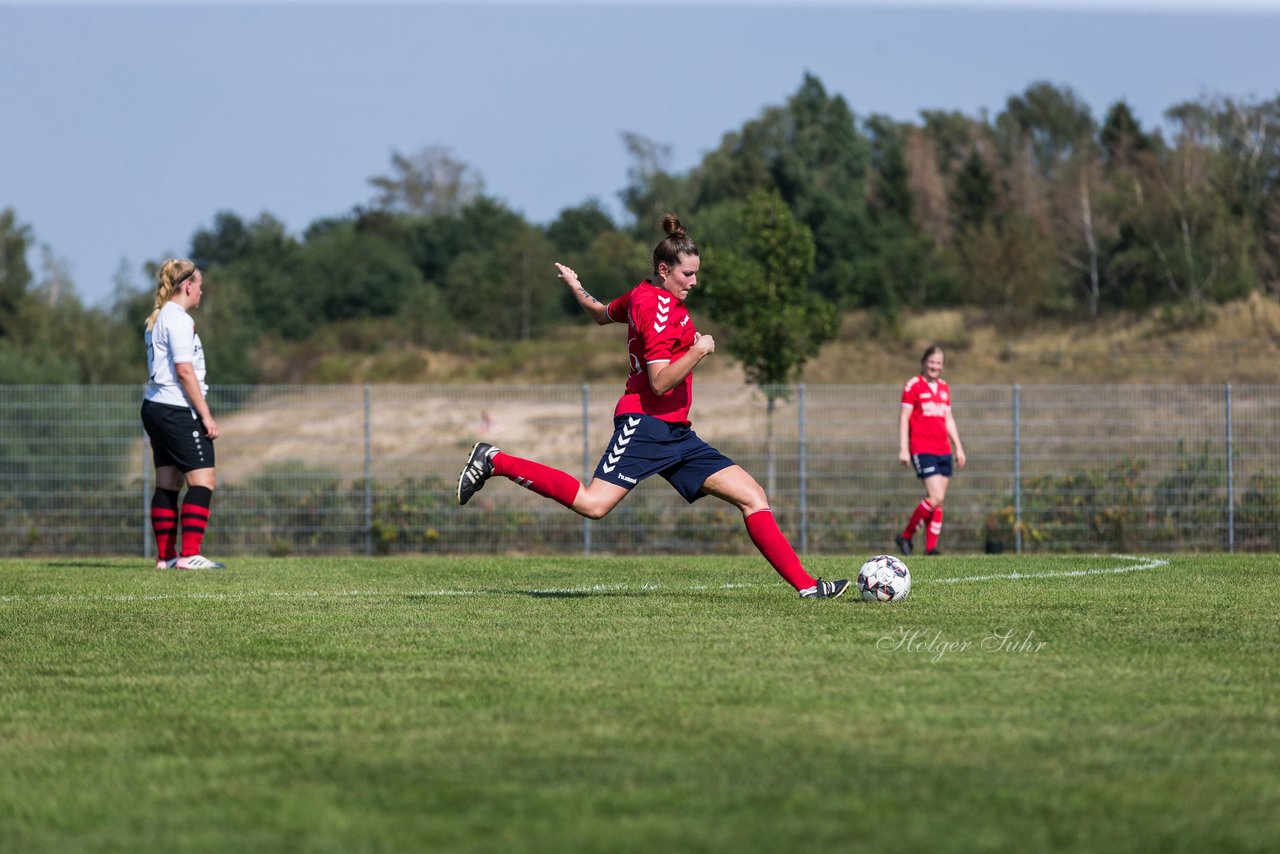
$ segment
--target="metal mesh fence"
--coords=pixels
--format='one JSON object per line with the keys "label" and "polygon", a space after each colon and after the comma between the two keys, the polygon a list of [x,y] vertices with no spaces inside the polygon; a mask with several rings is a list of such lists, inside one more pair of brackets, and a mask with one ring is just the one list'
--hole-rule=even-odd
{"label": "metal mesh fence", "polygon": [[[659,478],[644,482],[608,517],[592,522],[499,478],[463,509],[454,500],[457,474],[472,443],[480,439],[587,479],[611,433],[617,386],[376,386],[215,387],[209,398],[223,434],[216,444],[218,485],[205,548],[211,554],[354,554],[502,552],[748,552],[751,548],[735,509],[712,498],[688,505]],[[1274,551],[1280,502],[1280,389],[1263,386],[973,386],[956,388],[956,415],[969,464],[952,479],[942,542],[949,552],[1012,550]],[[801,553],[873,552],[889,549],[924,490],[897,461],[898,386],[794,386],[770,404],[759,388],[699,383],[693,415],[697,432],[753,474],[767,489],[778,521]],[[0,386],[0,555],[149,555],[155,550],[146,514],[155,478],[139,418],[140,389],[120,386]]]}

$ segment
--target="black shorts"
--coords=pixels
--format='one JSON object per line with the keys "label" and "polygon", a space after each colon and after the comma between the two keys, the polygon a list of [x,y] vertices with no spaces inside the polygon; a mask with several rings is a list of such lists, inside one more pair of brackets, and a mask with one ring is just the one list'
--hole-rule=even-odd
{"label": "black shorts", "polygon": [[913,454],[911,458],[917,477],[923,479],[934,476],[941,476],[949,478],[952,476],[952,455]]}
{"label": "black shorts", "polygon": [[214,444],[205,435],[203,426],[194,411],[186,407],[177,407],[144,400],[141,410],[141,419],[152,446],[155,467],[175,466],[184,473],[194,470],[215,467]]}

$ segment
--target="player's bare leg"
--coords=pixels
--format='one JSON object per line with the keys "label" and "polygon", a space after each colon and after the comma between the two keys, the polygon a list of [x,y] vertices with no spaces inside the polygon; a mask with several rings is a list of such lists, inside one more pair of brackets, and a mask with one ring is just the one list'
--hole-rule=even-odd
{"label": "player's bare leg", "polygon": [[629,494],[631,490],[594,477],[589,484],[580,488],[570,508],[584,517],[595,520],[601,519],[609,513]]}

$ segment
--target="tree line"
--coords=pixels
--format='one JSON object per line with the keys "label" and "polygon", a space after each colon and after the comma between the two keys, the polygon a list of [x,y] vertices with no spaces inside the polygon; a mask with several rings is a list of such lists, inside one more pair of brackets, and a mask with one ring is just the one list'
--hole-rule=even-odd
{"label": "tree line", "polygon": [[[925,110],[916,122],[855,115],[848,102],[808,73],[792,96],[730,132],[687,173],[672,170],[670,147],[637,134],[622,135],[630,161],[619,222],[594,198],[562,211],[548,224],[532,224],[485,190],[482,176],[441,147],[393,154],[387,173],[370,178],[373,197],[344,215],[317,220],[296,236],[268,212],[251,219],[222,210],[192,236],[188,255],[205,270],[215,296],[201,310],[213,374],[221,384],[262,380],[261,345],[306,342],[323,333],[358,348],[376,339],[439,349],[464,348],[478,340],[534,339],[577,317],[569,295],[545,286],[554,260],[569,262],[600,296],[611,296],[648,274],[658,215],[677,211],[703,250],[702,303],[712,319],[731,329],[732,349],[758,383],[788,382],[837,328],[838,311],[869,308],[891,319],[923,307],[980,306],[1012,327],[1045,316],[1090,320],[1115,311],[1170,310],[1192,321],[1206,306],[1260,291],[1274,299],[1280,286],[1280,98],[1253,102],[1209,97],[1169,108],[1162,128],[1144,128],[1124,101],[1116,101],[1099,119],[1070,88],[1039,81],[1011,98],[995,118]],[[46,249],[43,270],[30,268],[34,233],[12,209],[0,211],[0,383],[136,382],[141,374],[141,328],[153,294],[120,287],[108,309],[83,307]]]}

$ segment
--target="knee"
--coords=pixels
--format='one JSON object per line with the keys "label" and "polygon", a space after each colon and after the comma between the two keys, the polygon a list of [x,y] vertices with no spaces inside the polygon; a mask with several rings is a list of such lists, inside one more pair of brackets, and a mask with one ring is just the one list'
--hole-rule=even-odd
{"label": "knee", "polygon": [[756,483],[753,488],[747,490],[741,497],[738,503],[744,517],[761,511],[770,510],[770,506],[767,495],[763,488]]}
{"label": "knee", "polygon": [[612,506],[606,506],[600,503],[587,500],[575,505],[573,509],[578,513],[588,519],[595,520],[601,519],[608,515],[612,509]]}
{"label": "knee", "polygon": [[205,470],[194,476],[189,472],[185,478],[187,487],[196,486],[203,487],[213,492],[216,488],[216,476],[213,470]]}

